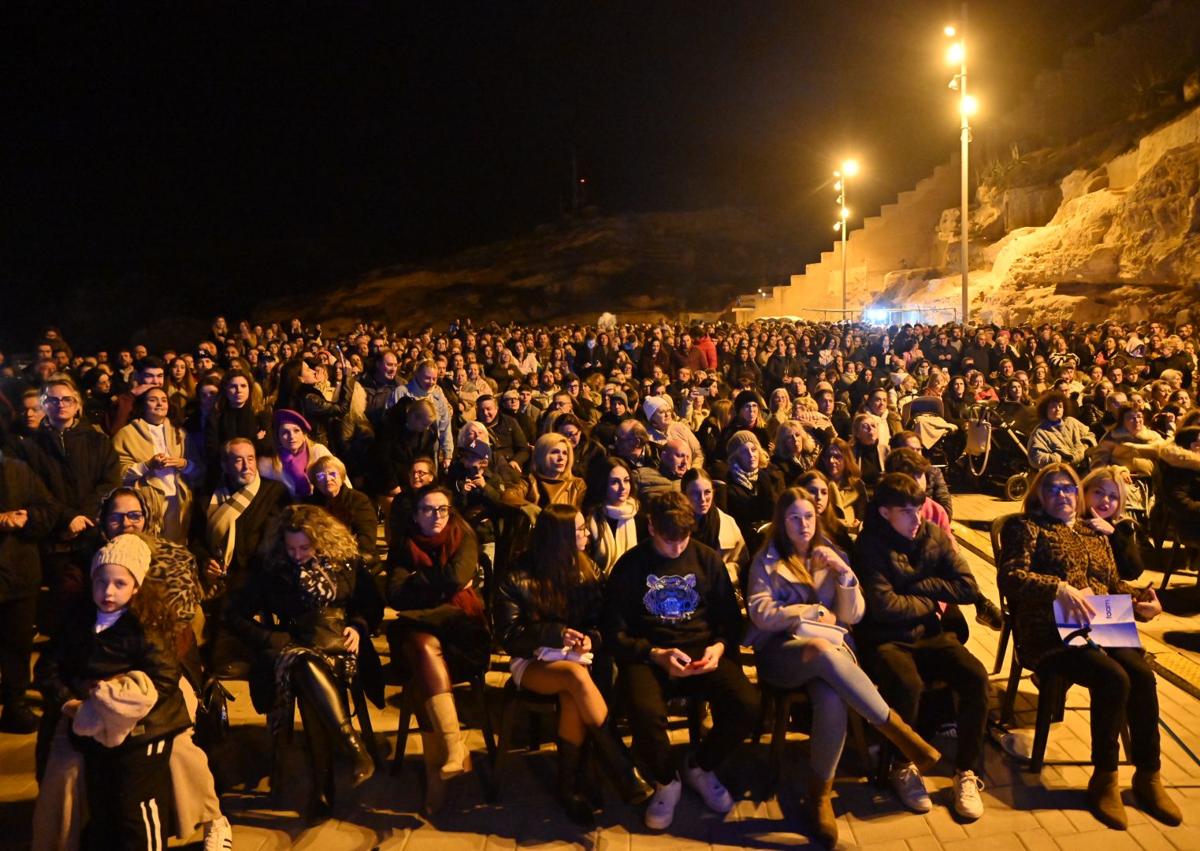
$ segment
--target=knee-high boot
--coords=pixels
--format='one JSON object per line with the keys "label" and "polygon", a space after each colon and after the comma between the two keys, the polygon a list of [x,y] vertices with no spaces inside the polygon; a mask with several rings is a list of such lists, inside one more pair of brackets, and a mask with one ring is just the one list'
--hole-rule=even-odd
{"label": "knee-high boot", "polygon": [[434,731],[443,737],[443,750],[445,754],[445,760],[440,769],[441,779],[448,779],[465,772],[469,758],[461,736],[461,731],[453,696],[449,691],[431,697],[424,703],[428,720]]}
{"label": "knee-high boot", "polygon": [[589,802],[579,789],[579,778],[582,755],[580,745],[567,742],[560,738],[557,742],[558,772],[558,783],[557,796],[569,818],[576,824],[586,828],[595,827],[595,814]]}
{"label": "knee-high boot", "polygon": [[589,728],[588,732],[594,744],[594,749],[616,786],[623,800],[630,804],[645,803],[654,793],[654,787],[645,780],[637,769],[629,753],[609,721],[600,726]]}
{"label": "knee-high boot", "polygon": [[344,704],[341,687],[335,682],[331,673],[323,663],[310,657],[297,661],[293,674],[293,680],[299,688],[303,699],[308,700],[316,716],[334,738],[340,748],[353,762],[353,784],[358,787],[373,775],[375,768],[374,762],[361,737],[354,727]]}

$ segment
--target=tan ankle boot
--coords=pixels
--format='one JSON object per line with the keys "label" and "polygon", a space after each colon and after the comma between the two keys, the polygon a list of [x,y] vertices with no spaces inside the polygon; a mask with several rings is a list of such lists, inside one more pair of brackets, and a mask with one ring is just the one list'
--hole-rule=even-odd
{"label": "tan ankle boot", "polygon": [[1128,824],[1127,815],[1121,798],[1117,772],[1095,770],[1089,782],[1087,789],[1087,797],[1089,808],[1096,819],[1109,828],[1119,830],[1127,830]]}
{"label": "tan ankle boot", "polygon": [[447,692],[433,696],[426,701],[425,706],[430,725],[442,737],[445,759],[439,770],[442,779],[449,779],[462,773],[466,770],[468,755],[462,740],[459,722],[452,693]]}
{"label": "tan ankle boot", "polygon": [[922,772],[929,772],[941,758],[940,752],[921,737],[892,709],[887,719],[881,724],[875,725],[877,730],[900,751],[907,761],[911,762]]}
{"label": "tan ankle boot", "polygon": [[1177,805],[1168,795],[1162,783],[1159,771],[1138,770],[1134,773],[1132,781],[1132,790],[1138,802],[1143,810],[1161,822],[1170,826],[1176,826],[1182,823],[1182,813]]}
{"label": "tan ankle boot", "polygon": [[817,776],[810,771],[807,787],[807,796],[804,809],[812,833],[810,838],[830,849],[837,844],[838,834],[836,819],[831,800],[832,780],[826,780]]}

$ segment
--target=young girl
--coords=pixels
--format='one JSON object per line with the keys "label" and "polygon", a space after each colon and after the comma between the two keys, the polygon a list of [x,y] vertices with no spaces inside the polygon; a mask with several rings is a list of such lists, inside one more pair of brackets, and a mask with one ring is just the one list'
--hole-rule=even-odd
{"label": "young girl", "polygon": [[74,727],[81,710],[104,712],[100,684],[137,671],[150,679],[158,696],[146,715],[132,722],[127,734],[114,744],[72,733],[72,742],[83,755],[90,820],[86,834],[88,848],[165,849],[172,801],[169,762],[172,738],[191,724],[179,687],[180,670],[170,637],[174,634],[171,611],[153,585],[142,587],[151,561],[150,547],[135,534],[114,536],[93,558],[91,569],[93,605],[74,611],[37,664],[37,682],[49,711],[59,710]]}
{"label": "young girl", "polygon": [[1126,477],[1130,474],[1120,465],[1096,468],[1083,479],[1083,522],[1109,539],[1119,577],[1126,581],[1133,581],[1139,578],[1145,568],[1137,538],[1137,523],[1125,514]]}

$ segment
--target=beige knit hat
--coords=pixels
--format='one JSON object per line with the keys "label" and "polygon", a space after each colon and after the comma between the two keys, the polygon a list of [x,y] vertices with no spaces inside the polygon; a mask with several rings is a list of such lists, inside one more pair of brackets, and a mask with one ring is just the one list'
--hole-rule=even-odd
{"label": "beige knit hat", "polygon": [[149,546],[136,534],[122,534],[115,537],[101,548],[94,556],[91,563],[92,574],[101,566],[107,564],[115,564],[126,568],[140,587],[143,583],[150,565],[151,553]]}
{"label": "beige knit hat", "polygon": [[739,430],[729,437],[726,444],[726,453],[731,456],[744,444],[752,444],[761,451],[762,447],[758,437],[752,432],[748,430]]}

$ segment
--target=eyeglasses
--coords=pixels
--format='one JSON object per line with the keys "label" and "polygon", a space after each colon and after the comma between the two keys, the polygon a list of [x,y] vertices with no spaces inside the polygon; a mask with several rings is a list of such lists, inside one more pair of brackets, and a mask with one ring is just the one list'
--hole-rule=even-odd
{"label": "eyeglasses", "polygon": [[43,403],[50,405],[68,407],[78,404],[77,401],[74,397],[60,397],[46,396]]}
{"label": "eyeglasses", "polygon": [[440,506],[421,506],[419,509],[422,514],[429,517],[437,516],[438,517],[447,517],[450,512],[450,508],[447,504]]}
{"label": "eyeglasses", "polygon": [[134,523],[142,522],[145,518],[144,512],[135,510],[126,512],[112,512],[108,514],[108,522],[115,525],[128,521]]}
{"label": "eyeglasses", "polygon": [[326,481],[335,481],[340,478],[340,474],[335,471],[327,471],[323,472],[315,473],[315,478],[319,481],[325,482]]}
{"label": "eyeglasses", "polygon": [[1046,486],[1047,493],[1052,496],[1076,495],[1078,491],[1078,487],[1073,484],[1052,484]]}

